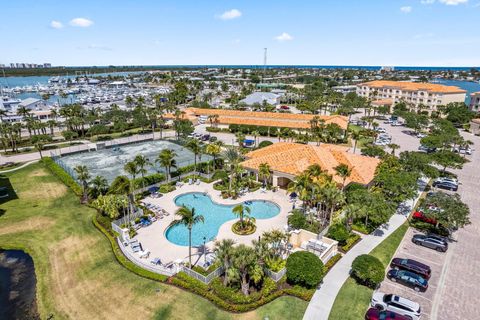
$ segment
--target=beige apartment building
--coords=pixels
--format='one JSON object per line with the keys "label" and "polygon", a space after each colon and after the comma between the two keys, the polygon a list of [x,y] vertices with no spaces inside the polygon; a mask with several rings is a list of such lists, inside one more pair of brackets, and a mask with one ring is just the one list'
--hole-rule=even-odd
{"label": "beige apartment building", "polygon": [[399,102],[403,101],[416,108],[420,105],[424,105],[429,113],[436,111],[438,106],[447,104],[453,102],[464,102],[466,97],[466,91],[455,86],[448,86],[439,84],[406,82],[398,81],[391,81],[380,80],[357,84],[357,95],[375,100],[380,100],[387,105],[394,105]]}
{"label": "beige apartment building", "polygon": [[470,95],[471,98],[470,103],[470,110],[476,112],[480,112],[480,92],[475,92]]}

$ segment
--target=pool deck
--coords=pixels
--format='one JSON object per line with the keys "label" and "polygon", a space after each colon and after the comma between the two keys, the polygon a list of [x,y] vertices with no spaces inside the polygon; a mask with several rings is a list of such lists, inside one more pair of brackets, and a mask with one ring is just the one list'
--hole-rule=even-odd
{"label": "pool deck", "polygon": [[[275,229],[279,229],[283,230],[287,224],[287,216],[292,207],[287,194],[284,190],[260,192],[260,190],[248,193],[241,197],[235,200],[229,199],[222,199],[220,191],[213,190],[213,183],[207,184],[202,182],[198,185],[190,185],[186,184],[172,192],[166,194],[159,198],[154,198],[148,197],[143,200],[145,202],[157,205],[167,211],[170,215],[158,220],[151,225],[137,230],[138,234],[135,238],[141,243],[144,250],[148,249],[151,252],[148,260],[159,257],[164,264],[170,262],[188,259],[188,246],[180,246],[171,242],[165,237],[165,233],[170,223],[176,218],[174,214],[179,207],[174,203],[174,199],[178,196],[186,193],[197,192],[206,193],[211,197],[214,202],[227,205],[237,204],[249,200],[266,200],[276,203],[280,208],[280,213],[275,217],[268,219],[256,219],[257,230],[254,234],[246,236],[240,236],[235,234],[231,231],[231,227],[236,220],[227,221],[220,228],[216,240],[229,239],[234,239],[237,244],[245,244],[249,245],[253,239],[257,239],[263,232]],[[203,245],[199,247],[192,246],[192,262],[194,263],[203,253]],[[214,244],[214,240],[206,243],[208,253],[213,250]]]}

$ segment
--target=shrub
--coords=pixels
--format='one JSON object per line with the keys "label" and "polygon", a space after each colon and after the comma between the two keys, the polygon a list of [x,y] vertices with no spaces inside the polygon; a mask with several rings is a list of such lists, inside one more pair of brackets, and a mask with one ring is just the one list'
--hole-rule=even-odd
{"label": "shrub", "polygon": [[56,176],[68,187],[78,196],[82,196],[83,192],[81,186],[66,172],[57,164],[49,157],[45,157],[42,159],[42,163]]}
{"label": "shrub", "polygon": [[306,218],[304,214],[298,210],[294,210],[292,214],[289,216],[288,217],[288,223],[292,229],[304,229],[307,223],[307,222]]}
{"label": "shrub", "polygon": [[347,252],[357,243],[359,242],[361,238],[359,235],[355,234],[351,234],[349,238],[347,239],[345,244],[342,247],[341,245],[341,250],[346,253]]}
{"label": "shrub", "polygon": [[317,286],[321,281],[325,273],[325,268],[321,260],[314,254],[310,252],[303,251],[295,252],[288,257],[286,266],[287,270],[286,274],[288,282],[294,284],[300,285],[309,288],[313,288]]}
{"label": "shrub", "polygon": [[347,240],[350,236],[350,232],[347,229],[343,223],[338,223],[330,226],[327,236],[332,239],[338,241],[341,246],[345,245],[347,241]]}
{"label": "shrub", "polygon": [[330,258],[325,265],[325,268],[327,269],[327,273],[342,257],[343,256],[339,253],[337,253],[337,254]]}
{"label": "shrub", "polygon": [[286,264],[286,260],[279,258],[272,258],[268,257],[265,259],[265,263],[268,268],[269,269],[274,272],[278,272],[284,268],[285,268]]}
{"label": "shrub", "polygon": [[169,184],[164,184],[159,187],[159,192],[162,193],[166,193],[174,191],[176,188],[176,187]]}
{"label": "shrub", "polygon": [[352,268],[351,273],[352,277],[359,283],[374,289],[378,286],[385,276],[385,267],[379,259],[373,256],[366,254],[356,257],[352,264]]}
{"label": "shrub", "polygon": [[206,127],[206,131],[209,132],[215,132],[213,133],[217,132],[220,132],[221,130],[220,128],[216,127]]}
{"label": "shrub", "polygon": [[269,141],[263,141],[259,143],[258,148],[263,148],[269,146],[273,144],[273,142]]}

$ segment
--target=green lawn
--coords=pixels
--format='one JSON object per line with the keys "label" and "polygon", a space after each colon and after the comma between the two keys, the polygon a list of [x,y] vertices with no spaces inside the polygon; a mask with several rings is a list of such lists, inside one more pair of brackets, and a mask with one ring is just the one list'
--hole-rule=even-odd
{"label": "green lawn", "polygon": [[[346,282],[343,285],[336,298],[329,317],[329,320],[350,320],[363,319],[365,313],[370,302],[373,290],[367,287],[357,284],[352,278],[348,278]],[[370,254],[378,258],[386,266],[389,264],[396,250],[403,238],[408,228],[408,222],[406,222],[370,252]]]}
{"label": "green lawn", "polygon": [[16,248],[25,250],[33,257],[37,278],[37,299],[39,311],[43,320],[52,315],[56,319],[239,319],[263,319],[266,315],[271,319],[301,319],[308,303],[292,297],[283,297],[254,311],[243,314],[231,314],[221,310],[201,297],[169,285],[142,278],[128,271],[116,261],[108,241],[92,224],[93,209],[79,205],[79,200],[55,177],[51,175],[41,163],[37,163],[15,172],[0,176],[0,186],[11,186],[10,199],[0,199],[0,247],[5,249]]}

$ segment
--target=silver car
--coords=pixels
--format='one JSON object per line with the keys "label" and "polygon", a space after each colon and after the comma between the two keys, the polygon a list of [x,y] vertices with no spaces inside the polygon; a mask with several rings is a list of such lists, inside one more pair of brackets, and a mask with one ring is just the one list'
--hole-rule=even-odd
{"label": "silver car", "polygon": [[421,309],[419,304],[408,299],[395,295],[391,294],[387,294],[380,292],[374,292],[371,302],[371,306],[377,309],[391,311],[397,313],[413,320],[419,320],[421,317]]}

